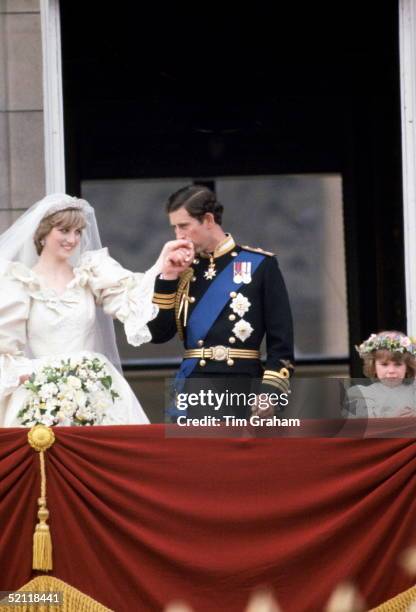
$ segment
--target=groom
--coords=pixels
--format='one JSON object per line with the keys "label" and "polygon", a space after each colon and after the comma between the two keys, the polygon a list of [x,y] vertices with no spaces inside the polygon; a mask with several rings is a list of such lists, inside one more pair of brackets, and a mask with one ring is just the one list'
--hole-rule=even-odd
{"label": "groom", "polygon": [[[178,333],[185,346],[184,358],[178,376],[189,385],[192,380],[200,386],[203,380],[207,380],[207,387],[242,389],[247,390],[251,379],[261,379],[259,393],[287,393],[293,368],[293,341],[292,320],[287,291],[274,254],[256,248],[238,246],[231,235],[225,233],[221,225],[223,208],[212,191],[205,186],[189,185],[172,194],[167,203],[167,213],[177,239],[191,240],[197,256],[190,265],[186,262],[180,264],[170,261],[166,262],[161,276],[156,280],[154,299],[160,310],[158,316],[148,324],[155,344],[165,342]],[[265,334],[267,345],[267,359],[264,373],[260,360],[260,345]],[[253,411],[265,416],[273,415],[272,406],[260,411],[257,405]],[[198,417],[208,411],[192,410]]]}

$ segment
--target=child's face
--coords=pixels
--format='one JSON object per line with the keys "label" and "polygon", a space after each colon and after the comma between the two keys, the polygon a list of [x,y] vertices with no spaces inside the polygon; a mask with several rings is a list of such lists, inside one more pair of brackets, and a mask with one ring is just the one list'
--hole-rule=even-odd
{"label": "child's face", "polygon": [[375,364],[375,369],[377,378],[385,385],[393,387],[401,384],[406,374],[406,364],[402,362],[400,363],[391,360],[385,359],[376,359]]}

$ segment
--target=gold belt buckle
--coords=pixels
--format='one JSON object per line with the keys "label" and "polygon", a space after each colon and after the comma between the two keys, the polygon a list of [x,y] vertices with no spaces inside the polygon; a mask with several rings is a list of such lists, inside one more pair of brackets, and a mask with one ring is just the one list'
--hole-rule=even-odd
{"label": "gold belt buckle", "polygon": [[229,348],[225,346],[220,345],[216,345],[218,346],[211,347],[212,353],[212,359],[216,361],[224,361],[228,360],[229,356]]}

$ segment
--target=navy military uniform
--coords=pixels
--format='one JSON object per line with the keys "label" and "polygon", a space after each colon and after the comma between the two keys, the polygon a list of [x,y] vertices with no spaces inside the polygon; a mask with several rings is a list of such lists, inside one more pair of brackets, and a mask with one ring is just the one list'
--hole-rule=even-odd
{"label": "navy military uniform", "polygon": [[[198,255],[189,269],[184,272],[178,280],[156,279],[154,301],[159,307],[159,314],[149,325],[153,343],[161,343],[169,340],[178,332],[185,345],[184,363],[193,356],[194,366],[188,378],[218,377],[248,379],[261,379],[261,392],[287,392],[289,378],[293,370],[293,332],[292,319],[287,292],[276,258],[270,253],[248,247],[237,246],[229,234],[212,255]],[[220,284],[221,271],[230,270],[230,279],[224,303],[219,304],[220,311],[203,338],[192,338],[188,324],[194,310],[203,299],[211,285]],[[267,356],[264,371],[261,364],[259,350],[264,335],[266,335]],[[247,261],[254,252],[261,261],[252,273],[251,266]],[[243,278],[243,283],[237,284]]]}

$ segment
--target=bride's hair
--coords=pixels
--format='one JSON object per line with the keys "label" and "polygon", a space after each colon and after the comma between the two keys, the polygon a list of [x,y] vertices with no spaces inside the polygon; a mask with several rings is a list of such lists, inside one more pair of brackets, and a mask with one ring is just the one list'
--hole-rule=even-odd
{"label": "bride's hair", "polygon": [[34,235],[34,241],[37,254],[40,255],[43,249],[43,245],[42,243],[44,239],[55,226],[65,230],[76,229],[83,230],[86,226],[86,222],[83,212],[78,208],[68,208],[47,216],[42,219]]}

